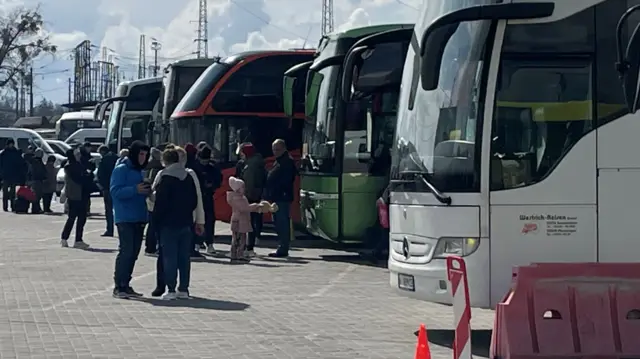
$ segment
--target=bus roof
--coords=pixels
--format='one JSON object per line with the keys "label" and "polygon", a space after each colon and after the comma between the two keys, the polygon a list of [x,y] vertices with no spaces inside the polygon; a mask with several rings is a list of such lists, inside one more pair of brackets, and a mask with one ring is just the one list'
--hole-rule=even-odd
{"label": "bus roof", "polygon": [[59,120],[59,121],[70,120],[93,120],[93,112],[85,111],[79,111],[75,112],[67,112],[63,114],[62,115]]}
{"label": "bus roof", "polygon": [[407,24],[387,24],[366,26],[348,29],[347,30],[339,31],[334,32],[327,35],[330,39],[349,38],[353,38],[360,37],[375,33],[397,29],[402,28],[413,28],[414,24],[405,23]]}
{"label": "bus roof", "polygon": [[166,68],[173,67],[207,67],[213,63],[218,61],[221,59],[218,57],[214,57],[210,58],[198,58],[181,60],[175,61],[169,64]]}
{"label": "bus roof", "polygon": [[307,54],[314,54],[316,50],[314,49],[305,49],[303,50],[263,50],[247,51],[238,53],[227,57],[221,60],[220,62],[233,66],[249,57],[256,55],[265,54],[271,54],[276,55],[285,53],[289,53],[296,54],[294,53]]}
{"label": "bus roof", "polygon": [[151,77],[153,78],[138,79],[136,80],[124,81],[118,84],[118,86],[122,86],[124,85],[129,86],[133,86],[145,84],[149,84],[158,82],[162,82],[162,77]]}

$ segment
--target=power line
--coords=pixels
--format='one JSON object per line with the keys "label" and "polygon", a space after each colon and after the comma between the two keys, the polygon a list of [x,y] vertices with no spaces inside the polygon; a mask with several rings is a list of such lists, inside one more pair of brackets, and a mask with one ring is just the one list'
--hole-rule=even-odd
{"label": "power line", "polygon": [[262,22],[269,26],[273,27],[291,35],[295,36],[300,39],[305,40],[305,37],[279,26],[272,23],[268,20],[267,20],[256,14],[252,11],[248,9],[244,6],[240,4],[235,0],[230,0],[230,2]]}
{"label": "power line", "polygon": [[420,10],[416,7],[407,3],[402,0],[396,0],[396,2],[400,4],[415,10],[418,11]]}

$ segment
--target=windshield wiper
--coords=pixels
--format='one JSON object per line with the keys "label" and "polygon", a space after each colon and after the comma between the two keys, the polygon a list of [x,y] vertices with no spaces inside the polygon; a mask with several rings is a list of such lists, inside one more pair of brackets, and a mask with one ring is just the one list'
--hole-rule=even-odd
{"label": "windshield wiper", "polygon": [[418,177],[422,182],[422,183],[428,187],[430,191],[439,202],[446,205],[451,205],[452,201],[451,197],[446,194],[442,192],[429,181],[427,177],[429,174],[425,171],[414,171],[409,170],[405,171],[401,171],[400,174],[401,176],[408,175],[412,175],[415,177],[411,180],[394,180],[390,182],[395,183],[407,183],[414,182]]}

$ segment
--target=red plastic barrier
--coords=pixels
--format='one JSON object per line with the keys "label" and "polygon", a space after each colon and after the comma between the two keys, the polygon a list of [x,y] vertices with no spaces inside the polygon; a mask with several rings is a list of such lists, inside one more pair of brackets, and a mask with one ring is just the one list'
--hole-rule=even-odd
{"label": "red plastic barrier", "polygon": [[491,348],[491,359],[592,358],[605,359],[609,358],[632,359],[640,358],[640,263],[545,263],[519,267],[514,273],[514,282],[511,290],[497,306]]}

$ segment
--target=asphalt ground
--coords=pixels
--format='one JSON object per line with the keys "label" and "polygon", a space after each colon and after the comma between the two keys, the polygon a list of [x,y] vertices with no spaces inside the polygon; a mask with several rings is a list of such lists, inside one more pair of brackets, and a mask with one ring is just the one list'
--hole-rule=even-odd
{"label": "asphalt ground", "polygon": [[[322,248],[303,239],[296,240],[289,259],[274,259],[266,257],[275,243],[267,234],[257,249],[259,257],[247,265],[229,265],[229,258],[208,257],[206,261],[193,263],[191,285],[193,299],[169,302],[147,297],[155,286],[155,258],[139,256],[131,286],[146,296],[140,300],[119,300],[111,296],[114,261],[118,239],[99,237],[104,229],[104,216],[93,215],[87,222],[85,240],[92,247],[88,250],[59,247],[59,235],[66,217],[62,215],[22,215],[0,212],[0,359],[17,358],[43,359],[48,358],[216,358],[297,358],[379,358],[384,359],[413,358],[416,341],[414,333],[421,323],[426,323],[433,359],[452,358],[453,323],[452,308],[400,297],[390,289],[388,270],[364,261],[354,254]],[[488,311],[473,311],[473,329],[474,355],[487,356],[493,313]],[[217,224],[217,249],[228,252],[229,230],[226,224]],[[103,213],[101,198],[93,198],[92,213]],[[55,205],[54,210],[62,212],[61,205]]]}

